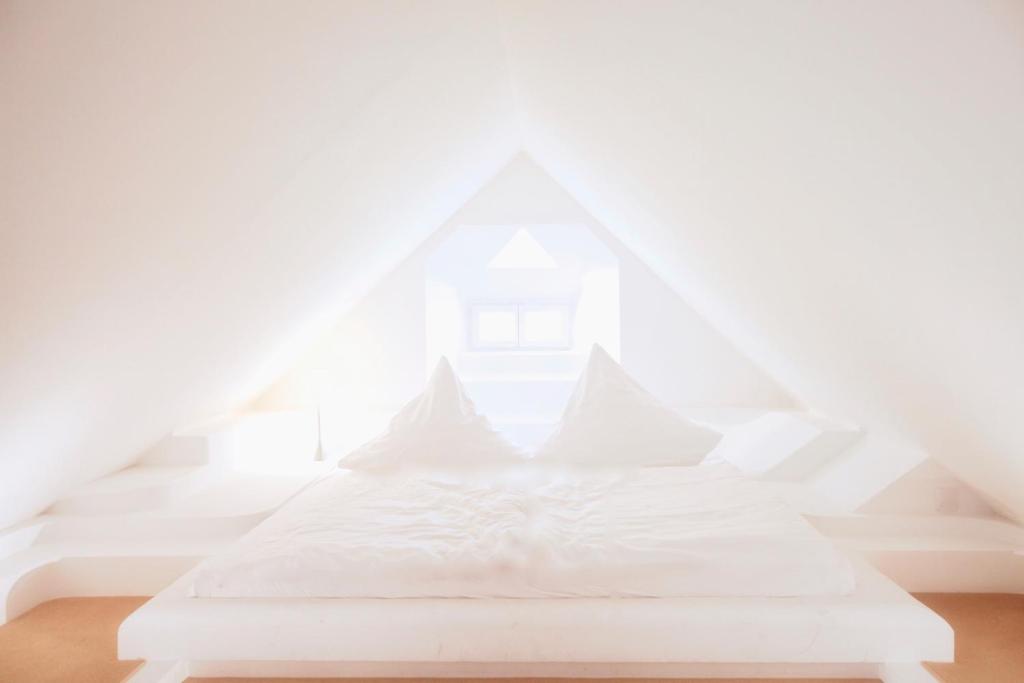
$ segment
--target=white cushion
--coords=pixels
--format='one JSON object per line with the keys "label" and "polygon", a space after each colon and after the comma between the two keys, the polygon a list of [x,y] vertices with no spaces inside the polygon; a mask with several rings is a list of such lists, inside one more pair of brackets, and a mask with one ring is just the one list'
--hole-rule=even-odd
{"label": "white cushion", "polygon": [[557,430],[538,451],[533,460],[553,464],[634,467],[697,465],[719,442],[721,434],[692,422],[665,407],[626,373],[622,367],[599,346],[594,345],[586,368],[577,384]]}
{"label": "white cushion", "polygon": [[523,455],[492,429],[486,417],[478,415],[447,359],[442,357],[422,393],[406,405],[393,417],[387,431],[341,459],[338,467],[365,470],[382,470],[402,468],[478,469],[523,462]]}

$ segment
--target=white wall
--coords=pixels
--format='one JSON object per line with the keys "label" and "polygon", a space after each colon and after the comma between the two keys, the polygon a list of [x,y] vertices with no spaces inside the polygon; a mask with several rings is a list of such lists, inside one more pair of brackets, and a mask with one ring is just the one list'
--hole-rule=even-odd
{"label": "white wall", "polygon": [[[634,254],[605,231],[608,240],[620,257],[620,294],[622,302],[622,363],[643,385],[677,410],[697,414],[707,405],[740,409],[794,409],[799,407],[797,400],[740,352],[728,339],[718,332]],[[727,419],[729,411],[713,411],[719,416]],[[736,410],[741,416],[748,411]]]}
{"label": "white wall", "polygon": [[[848,488],[851,472],[907,471],[926,453],[1024,519],[1024,437],[1018,409],[1024,402],[1024,268],[1024,126],[1024,21],[1019,3],[996,0],[716,3],[505,2],[498,23],[489,4],[473,2],[228,2],[6,2],[0,27],[0,479],[0,527],[38,510],[70,486],[125,464],[172,429],[255,396],[325,327],[436,229],[525,143],[532,157],[703,317],[676,308],[674,343],[622,351],[627,367],[679,407],[696,400],[790,401],[740,355],[725,352],[715,373],[686,359],[707,356],[705,318],[812,408],[857,421],[892,447],[866,450],[832,481]],[[521,202],[537,179],[500,189],[461,215],[469,223],[497,215],[532,224],[583,211],[568,198]],[[684,364],[670,381],[644,360],[664,356]]]}
{"label": "white wall", "polygon": [[6,2],[0,12],[0,409],[0,528],[43,508],[69,487],[128,463],[171,430],[249,399],[294,361],[295,353],[425,238],[512,156],[519,143],[505,63],[490,7],[469,1],[407,2],[156,2]]}
{"label": "white wall", "polygon": [[[905,469],[921,461],[918,448],[1024,517],[1024,435],[1019,414],[1024,401],[1024,163],[1024,13],[1019,2],[910,0],[902,2],[611,3],[562,1],[505,4],[505,34],[529,152],[547,171],[703,314],[812,408],[856,421],[873,433],[890,433],[907,447],[883,455]],[[853,469],[876,467],[869,452]]]}
{"label": "white wall", "polygon": [[[383,414],[392,413],[419,391],[426,376],[424,316],[424,269],[427,256],[450,232],[463,225],[581,224],[593,230],[617,255],[620,263],[621,357],[624,367],[654,393],[680,412],[705,412],[709,406],[729,408],[784,409],[796,407],[793,400],[780,386],[753,365],[591,217],[527,156],[518,157],[442,226],[429,240],[370,292],[304,360],[257,403],[262,406],[289,406],[309,400],[309,387],[325,383],[358,400],[363,396],[378,414],[374,419],[352,419],[338,414],[336,430],[354,430],[367,424],[382,427]],[[332,432],[330,446],[346,447],[357,438]],[[331,356],[352,355],[350,367],[329,360]],[[360,437],[373,435],[361,430]]]}

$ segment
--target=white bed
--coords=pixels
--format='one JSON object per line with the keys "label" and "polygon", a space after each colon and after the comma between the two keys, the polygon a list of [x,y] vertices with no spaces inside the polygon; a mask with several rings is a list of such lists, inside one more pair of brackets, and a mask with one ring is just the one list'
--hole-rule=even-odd
{"label": "white bed", "polygon": [[848,560],[789,506],[727,464],[696,467],[647,468],[624,472],[603,470],[580,473],[537,468],[518,468],[483,477],[431,475],[381,476],[342,471],[318,483],[224,553],[203,563],[196,575],[192,594],[198,597],[463,598],[687,597],[692,596],[789,596],[851,593],[855,580]]}
{"label": "white bed", "polygon": [[921,661],[953,661],[953,632],[943,620],[866,564],[856,562],[857,589],[850,595],[779,598],[759,597],[508,599],[410,598],[406,599],[254,598],[196,598],[187,596],[197,572],[190,572],[123,622],[119,636],[120,658],[186,662],[191,675],[226,676],[643,676],[807,676],[884,677],[887,681],[924,680],[896,676]]}
{"label": "white bed", "polygon": [[[937,616],[861,561],[850,563],[796,513],[726,466],[713,466],[557,478],[538,489],[531,475],[508,478],[496,486],[406,478],[373,478],[341,473],[312,487],[228,551],[196,568],[123,622],[119,638],[120,657],[186,663],[191,675],[336,676],[881,676],[895,682],[920,660],[951,661],[953,631]],[[526,571],[514,561],[551,544],[538,572]],[[450,581],[439,558],[442,548],[454,553],[455,565],[471,573]],[[536,498],[560,514],[532,511]],[[479,535],[461,546],[456,542],[467,528]],[[592,565],[597,551],[613,568]],[[522,523],[533,519],[530,535],[524,541]],[[612,535],[598,531],[609,523]]]}
{"label": "white bed", "polygon": [[[918,683],[928,679],[918,661],[953,659],[953,635],[944,621],[864,563],[851,562],[790,507],[725,464],[695,466],[718,437],[659,406],[605,354],[596,348],[559,428],[536,465],[527,464],[478,416],[448,363],[442,359],[423,394],[397,414],[387,432],[341,461],[368,471],[338,473],[312,486],[225,552],[204,562],[129,617],[119,629],[119,655],[173,666],[174,675],[249,676],[848,676]],[[625,471],[605,469],[627,465],[649,465]]]}

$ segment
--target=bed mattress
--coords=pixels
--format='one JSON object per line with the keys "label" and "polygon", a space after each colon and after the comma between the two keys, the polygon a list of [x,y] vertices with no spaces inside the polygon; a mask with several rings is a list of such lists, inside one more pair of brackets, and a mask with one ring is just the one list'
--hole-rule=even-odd
{"label": "bed mattress", "polygon": [[485,479],[455,480],[438,475],[380,476],[341,471],[311,487],[222,554],[206,560],[195,573],[190,595],[211,598],[555,598],[844,595],[854,590],[854,573],[847,558],[783,501],[725,464],[709,466],[579,474],[526,468]]}

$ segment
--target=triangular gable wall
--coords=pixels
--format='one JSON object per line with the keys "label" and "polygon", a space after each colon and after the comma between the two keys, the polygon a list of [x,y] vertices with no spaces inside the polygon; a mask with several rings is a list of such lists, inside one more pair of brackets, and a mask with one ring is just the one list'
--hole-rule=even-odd
{"label": "triangular gable wall", "polygon": [[[751,362],[735,346],[688,305],[527,155],[519,155],[416,249],[414,253],[371,290],[304,357],[302,361],[252,404],[258,408],[291,408],[316,404],[325,385],[352,399],[335,408],[339,414],[324,431],[328,448],[337,454],[360,443],[382,429],[399,406],[418,392],[433,360],[423,356],[424,319],[422,305],[424,263],[429,255],[453,231],[465,226],[513,224],[543,230],[543,224],[584,223],[621,257],[622,314],[622,364],[673,409],[696,416],[708,416],[708,409],[734,408],[738,420],[767,410],[799,410],[799,400]],[[872,430],[855,440],[847,452],[827,456],[826,465],[807,478],[806,507],[816,512],[854,512],[896,483],[920,497],[931,495],[920,489],[924,480],[905,481],[910,470],[919,469],[927,454],[883,429]],[[710,410],[719,417],[729,411]]]}
{"label": "triangular gable wall", "polygon": [[[339,407],[338,429],[350,432],[360,423],[382,426],[404,401],[418,392],[433,359],[424,358],[424,263],[433,249],[457,229],[483,225],[531,226],[532,230],[543,231],[546,224],[585,225],[619,257],[622,337],[621,362],[641,383],[676,410],[692,414],[737,415],[739,419],[766,410],[790,410],[799,406],[789,393],[736,350],[730,342],[711,327],[527,156],[520,154],[408,258],[369,293],[296,366],[254,404],[267,409],[310,404],[317,386],[325,384],[353,395],[352,407]],[[343,413],[369,408],[375,414],[360,421]],[[332,446],[352,444],[344,435],[331,439]],[[363,437],[373,435],[369,427]]]}

